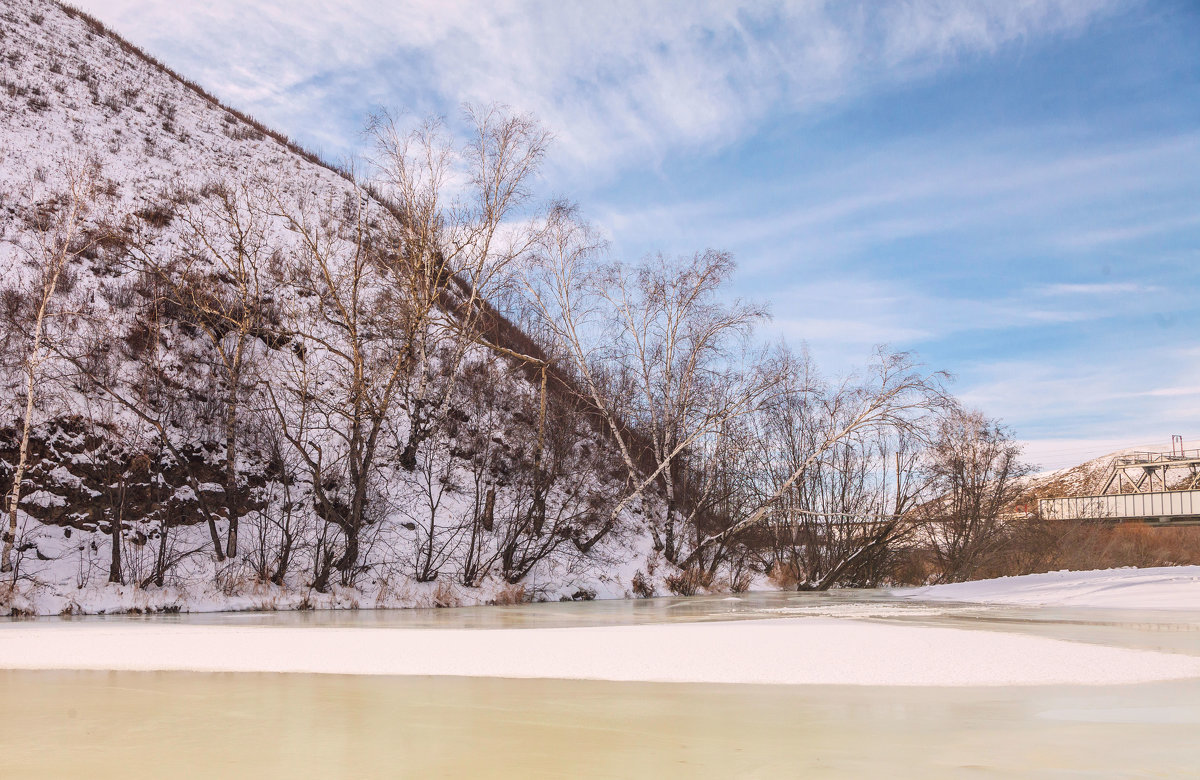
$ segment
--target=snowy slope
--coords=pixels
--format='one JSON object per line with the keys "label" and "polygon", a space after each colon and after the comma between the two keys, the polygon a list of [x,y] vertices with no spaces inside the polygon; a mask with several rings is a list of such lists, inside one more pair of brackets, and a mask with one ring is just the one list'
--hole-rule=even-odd
{"label": "snowy slope", "polygon": [[48,189],[55,183],[38,181],[52,170],[55,160],[71,156],[94,156],[102,163],[105,176],[114,183],[119,200],[114,210],[135,212],[158,207],[166,194],[200,187],[208,182],[228,178],[270,177],[286,189],[318,188],[349,192],[352,185],[339,174],[306,158],[145,59],[120,40],[100,32],[81,17],[72,18],[55,4],[38,0],[9,0],[4,6],[1,42],[5,64],[0,89],[0,182],[10,204],[22,190],[41,183]]}
{"label": "snowy slope", "polygon": [[[103,176],[103,206],[91,213],[92,228],[120,223],[122,235],[136,235],[150,255],[166,258],[188,250],[181,212],[202,220],[214,186],[269,187],[280,211],[363,196],[349,179],[247,117],[227,108],[82,15],[47,0],[5,0],[0,19],[0,287],[29,283],[29,220],[63,187],[63,163],[95,163]],[[0,592],[0,606],[39,612],[129,609],[195,609],[452,604],[485,602],[513,589],[493,577],[467,588],[448,574],[435,582],[416,582],[404,571],[416,540],[412,530],[427,483],[396,468],[383,491],[388,510],[367,554],[372,573],[354,589],[307,593],[304,570],[313,563],[298,558],[285,582],[272,584],[252,576],[245,561],[222,568],[195,552],[207,544],[196,510],[195,490],[184,484],[178,464],[165,466],[158,483],[138,486],[149,497],[139,507],[149,513],[165,506],[183,519],[171,551],[182,557],[172,576],[159,586],[105,585],[110,525],[95,508],[115,487],[103,464],[123,462],[152,444],[153,432],[133,414],[92,393],[62,391],[39,399],[33,463],[22,502],[23,579],[14,592]],[[504,449],[501,457],[517,463],[531,444],[527,413],[537,390],[518,366],[476,350],[467,359],[490,383],[487,405],[462,413],[464,431],[439,433],[438,452],[469,452],[468,440]],[[586,556],[547,556],[522,583],[528,594],[551,598],[576,594],[625,595],[649,545],[637,532],[618,534]],[[137,285],[117,256],[124,248],[101,245],[72,268],[72,296],[86,308],[94,339],[134,345],[142,325],[132,301]],[[256,496],[259,522],[244,533],[279,534],[273,524],[282,507],[312,514],[312,498],[301,485],[286,501],[263,453],[245,451],[237,465]],[[220,493],[220,421],[196,413],[180,428],[178,445],[200,462],[199,490]],[[580,422],[569,422],[580,447],[566,455],[575,476],[572,499],[609,495],[611,477],[600,473],[606,444]],[[441,473],[436,522],[456,522],[471,512],[470,475],[453,455],[438,455],[428,471]],[[132,581],[142,580],[153,556],[157,523],[136,513],[122,520]],[[167,370],[182,378],[194,377],[198,340],[186,327],[168,331]],[[19,420],[21,376],[10,369],[0,381],[0,428]],[[288,349],[275,347],[263,360],[269,385],[297,362]],[[269,241],[284,255],[299,241],[281,218],[263,228]],[[272,301],[283,310],[313,308],[295,289],[271,289]],[[117,366],[117,381],[136,387],[133,364]],[[498,503],[517,500],[519,485],[501,483]],[[11,462],[14,427],[0,434]],[[103,424],[79,424],[100,414]]]}

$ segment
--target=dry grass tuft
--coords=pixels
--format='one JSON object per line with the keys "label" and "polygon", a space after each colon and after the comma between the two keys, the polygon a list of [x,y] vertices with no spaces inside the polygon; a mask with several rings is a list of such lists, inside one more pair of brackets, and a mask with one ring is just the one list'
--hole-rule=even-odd
{"label": "dry grass tuft", "polygon": [[780,590],[796,590],[799,584],[799,579],[794,568],[789,566],[777,563],[769,571],[767,575],[769,582],[776,588]]}
{"label": "dry grass tuft", "polygon": [[432,595],[432,600],[433,606],[440,608],[455,607],[461,606],[460,600],[457,594],[449,583],[444,581],[439,581]]}
{"label": "dry grass tuft", "polygon": [[669,590],[675,595],[686,596],[693,596],[702,589],[708,588],[712,583],[713,578],[711,574],[701,569],[690,569],[666,576],[664,582]]}
{"label": "dry grass tuft", "polygon": [[489,603],[493,605],[512,605],[528,603],[532,601],[531,595],[522,584],[506,584],[503,588],[496,593],[494,598]]}

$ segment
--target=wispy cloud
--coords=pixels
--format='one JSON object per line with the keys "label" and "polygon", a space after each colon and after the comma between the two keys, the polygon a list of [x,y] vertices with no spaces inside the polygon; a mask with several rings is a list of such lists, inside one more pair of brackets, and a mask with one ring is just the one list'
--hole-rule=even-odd
{"label": "wispy cloud", "polygon": [[981,362],[963,367],[970,385],[962,394],[965,402],[1005,418],[1026,420],[1019,433],[1030,439],[1058,438],[1065,429],[1082,438],[1126,442],[1123,446],[1133,446],[1142,439],[1159,441],[1165,446],[1172,434],[1200,435],[1200,415],[1194,398],[1200,394],[1200,363],[1182,358],[1176,348],[1141,348],[1131,343],[1121,352],[1106,355],[1054,352],[1040,360],[1026,359]]}
{"label": "wispy cloud", "polygon": [[1047,325],[1072,325],[1105,318],[1125,317],[1149,305],[1158,306],[1160,302],[1128,301],[1126,306],[1094,306],[1085,301],[1079,304],[1048,307],[1020,290],[1009,294],[999,292],[988,297],[943,295],[922,289],[914,283],[901,279],[877,279],[842,277],[774,289],[773,294],[775,319],[767,329],[792,341],[806,341],[817,345],[818,354],[843,354],[849,361],[860,361],[874,345],[885,344],[902,349],[920,348],[934,342],[969,333],[1010,332],[1022,328],[1043,328]]}
{"label": "wispy cloud", "polygon": [[1137,282],[1098,282],[1096,283],[1062,283],[1042,285],[1031,291],[1036,295],[1052,297],[1069,296],[1106,296],[1128,294],[1147,294],[1159,292],[1163,289],[1156,285],[1149,285]]}
{"label": "wispy cloud", "polygon": [[1150,217],[1139,220],[1127,217],[1117,226],[1112,226],[1060,236],[1059,241],[1062,246],[1073,249],[1086,250],[1109,244],[1127,243],[1141,240],[1148,237],[1190,228],[1200,227],[1200,212],[1165,218]]}
{"label": "wispy cloud", "polygon": [[200,78],[219,93],[291,131],[336,141],[346,122],[346,102],[362,110],[373,102],[444,111],[463,100],[504,102],[534,112],[558,134],[558,162],[598,170],[615,165],[654,162],[672,154],[715,149],[748,135],[771,112],[808,110],[891,83],[928,76],[964,58],[1036,38],[1075,31],[1126,4],[1115,0],[1030,0],[1018,3],[992,3],[981,0],[831,4],[820,2],[614,2],[601,5],[533,0],[526,2],[409,2],[291,0],[287,2],[108,0],[81,0],[82,5]]}
{"label": "wispy cloud", "polygon": [[[808,259],[826,263],[908,238],[989,233],[988,250],[1002,242],[1027,254],[1037,251],[1063,253],[1067,235],[1082,235],[1101,230],[1116,219],[1129,218],[1129,190],[1178,191],[1182,169],[1200,165],[1200,136],[1188,133],[1069,150],[1054,127],[1025,127],[1019,140],[1006,133],[966,137],[944,134],[858,148],[850,139],[817,168],[779,180],[769,170],[764,177],[735,183],[733,191],[670,204],[627,202],[600,215],[603,222],[628,238],[633,235],[664,236],[718,232],[727,245],[788,247],[789,254],[763,253],[745,259],[752,264],[791,264]],[[1156,203],[1157,208],[1179,210],[1174,225],[1178,231],[1200,222],[1194,185]]]}

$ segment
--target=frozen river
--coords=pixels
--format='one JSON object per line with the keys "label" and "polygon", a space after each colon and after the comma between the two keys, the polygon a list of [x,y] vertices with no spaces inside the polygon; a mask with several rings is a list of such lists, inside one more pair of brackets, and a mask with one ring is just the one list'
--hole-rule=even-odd
{"label": "frozen river", "polygon": [[[66,671],[0,671],[0,698],[10,716],[0,734],[5,777],[543,777],[1033,777],[1196,776],[1200,762],[1200,679],[1120,685],[923,686],[694,684],[542,679],[235,673]],[[0,642],[31,625],[68,629],[54,635],[77,642],[79,626],[170,624],[322,628],[478,628],[478,653],[488,654],[490,630],[607,626],[785,618],[998,632],[1200,657],[1200,611],[977,606],[902,600],[877,591],[848,591],[832,594],[770,594],[435,610],[186,615],[48,620],[0,625]],[[745,664],[755,664],[755,647],[745,648]]]}

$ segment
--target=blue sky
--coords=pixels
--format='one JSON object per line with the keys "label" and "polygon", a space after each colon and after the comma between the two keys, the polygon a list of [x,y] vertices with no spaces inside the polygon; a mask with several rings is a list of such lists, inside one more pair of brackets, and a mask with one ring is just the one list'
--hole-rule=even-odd
{"label": "blue sky", "polygon": [[1129,445],[1167,445],[1173,433],[1200,440],[1200,5],[1193,0],[1068,0],[817,2],[594,2],[400,3],[261,0],[75,0],[79,5],[227,100],[332,158],[355,154],[365,113],[381,106],[454,115],[460,101],[499,101],[536,114],[557,136],[543,184],[546,193],[569,196],[611,238],[613,255],[633,260],[648,252],[684,253],[710,246],[732,251],[740,262],[736,294],[771,301],[770,335],[806,342],[826,371],[843,374],[864,361],[877,342],[916,351],[929,366],[952,371],[958,395],[1012,425],[1033,460],[1051,468]]}

